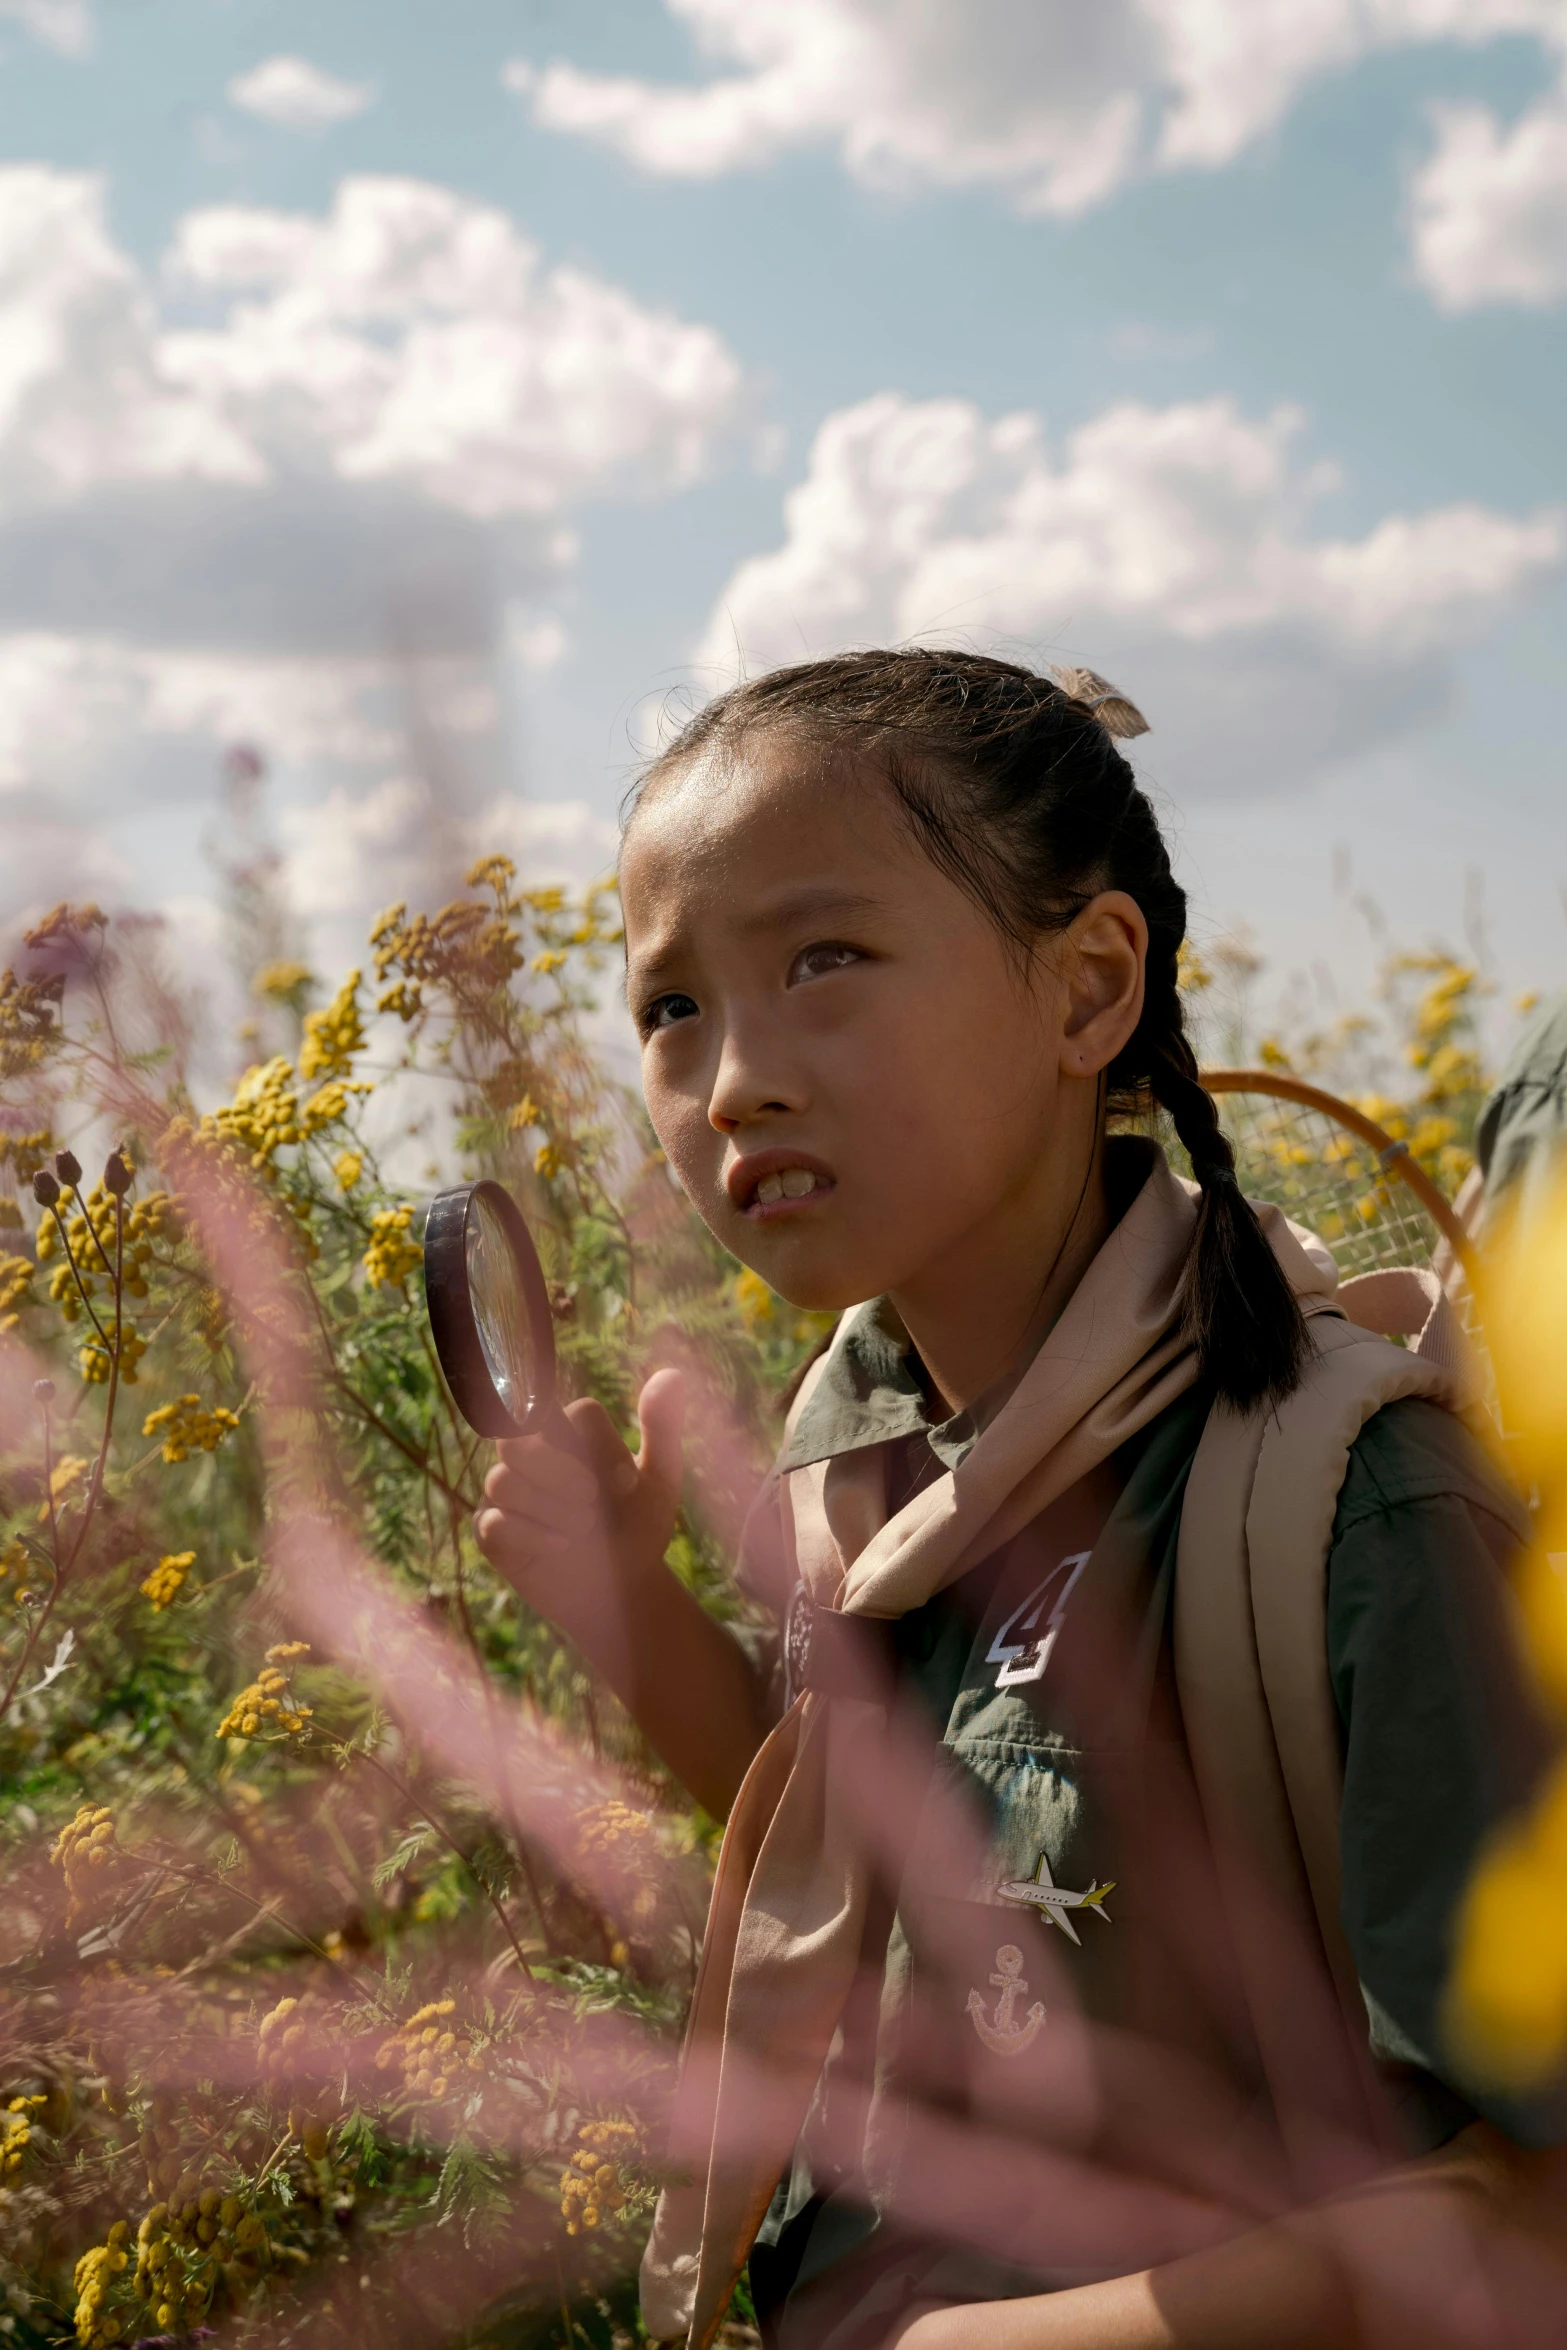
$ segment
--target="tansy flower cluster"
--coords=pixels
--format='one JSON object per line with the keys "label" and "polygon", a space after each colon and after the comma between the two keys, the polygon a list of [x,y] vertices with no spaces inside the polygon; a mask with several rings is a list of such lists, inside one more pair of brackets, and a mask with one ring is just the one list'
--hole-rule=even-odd
{"label": "tansy flower cluster", "polygon": [[27,1302],[33,1273],[33,1263],[25,1257],[0,1256],[0,1332],[12,1330],[18,1326],[21,1307]]}
{"label": "tansy flower cluster", "polygon": [[140,1584],[141,1593],[148,1598],[157,1612],[161,1613],[171,1606],[180,1593],[196,1555],[193,1550],[175,1554],[166,1554]]}
{"label": "tansy flower cluster", "polygon": [[13,2097],[0,2117],[0,2176],[12,2174],[18,2170],[31,2140],[33,2115],[47,2103],[47,2095]]}
{"label": "tansy flower cluster", "polygon": [[306,1014],[303,1025],[304,1032],[299,1058],[299,1073],[304,1078],[344,1078],[350,1074],[353,1056],[364,1049],[366,1042],[358,1009],[357,994],[361,981],[361,972],[353,970],[328,1007]]}
{"label": "tansy flower cluster", "polygon": [[50,1858],[62,1871],[70,1897],[70,1922],[83,1911],[94,1882],[120,1855],[110,1808],[83,1803],[72,1820],[65,1824],[51,1849]]}
{"label": "tansy flower cluster", "polygon": [[78,2343],[86,2350],[98,2350],[120,2340],[123,2330],[122,2318],[115,2314],[104,2314],[104,2304],[117,2278],[130,2266],[130,2256],[126,2248],[130,2225],[122,2219],[112,2224],[107,2242],[84,2253],[75,2265],[74,2282],[77,2298],[74,2319]]}
{"label": "tansy flower cluster", "polygon": [[584,1810],[578,1822],[578,1840],[584,1853],[614,1852],[623,1857],[651,1857],[655,1844],[655,1827],[653,1815],[629,1806],[616,1798]]}
{"label": "tansy flower cluster", "polygon": [[579,2144],[561,2178],[561,2212],[568,2237],[597,2228],[623,2210],[628,2200],[622,2164],[634,2149],[637,2133],[633,2125],[619,2120],[584,2123],[577,2133]]}
{"label": "tansy flower cluster", "polygon": [[[100,1281],[107,1283],[119,1249],[124,1294],[142,1300],[149,1294],[148,1276],[157,1243],[176,1236],[176,1217],[169,1193],[160,1190],[135,1203],[124,1200],[122,1214],[117,1212],[116,1195],[100,1180],[85,1197],[85,1213],[79,1208],[63,1216],[64,1234],[88,1298],[94,1298]],[[40,1220],[35,1251],[40,1264],[60,1257],[51,1281],[51,1294],[68,1323],[78,1320],[83,1308],[62,1244],[59,1225],[53,1213]]]}
{"label": "tansy flower cluster", "polygon": [[183,2200],[155,2204],[137,2228],[134,2287],[144,2300],[154,2303],[153,2316],[160,2328],[191,2325],[207,2308],[216,2262],[236,2262],[240,2284],[248,2283],[266,2247],[265,2229],[258,2215],[245,2213],[241,2200],[210,2187]]}
{"label": "tansy flower cluster", "polygon": [[280,1055],[249,1070],[236,1089],[232,1102],[203,1117],[198,1131],[203,1138],[229,1140],[247,1154],[253,1170],[270,1172],[278,1149],[297,1144],[302,1138],[293,1068],[287,1058]]}
{"label": "tansy flower cluster", "polygon": [[309,1653],[309,1643],[291,1642],[272,1645],[265,1653],[265,1669],[234,1700],[215,1733],[220,1738],[235,1736],[252,1737],[274,1725],[286,1735],[304,1732],[313,1710],[294,1699],[286,1673],[278,1668],[280,1663]]}
{"label": "tansy flower cluster", "polygon": [[162,1459],[171,1465],[187,1460],[193,1451],[214,1452],[227,1434],[239,1427],[239,1415],[224,1406],[203,1407],[198,1393],[187,1393],[149,1413],[143,1422],[143,1436],[161,1438]]}
{"label": "tansy flower cluster", "polygon": [[[257,2058],[259,2076],[266,2085],[291,2093],[306,2052],[309,2036],[304,2012],[298,1999],[288,1995],[260,2021]],[[328,2149],[328,2123],[320,2114],[290,2103],[289,2122],[311,2160],[322,2160]]]}
{"label": "tansy flower cluster", "polygon": [[399,2065],[409,2095],[438,2100],[448,2094],[457,2069],[478,2070],[478,2059],[467,2036],[460,2037],[446,2021],[455,2010],[455,2001],[449,1997],[423,2005],[384,2041],[375,2059],[377,2069],[384,2070]]}
{"label": "tansy flower cluster", "polygon": [[421,1244],[411,1236],[413,1208],[406,1204],[399,1207],[378,1212],[372,1217],[371,1238],[362,1261],[370,1287],[393,1287],[402,1292],[408,1275],[422,1263],[423,1252]]}

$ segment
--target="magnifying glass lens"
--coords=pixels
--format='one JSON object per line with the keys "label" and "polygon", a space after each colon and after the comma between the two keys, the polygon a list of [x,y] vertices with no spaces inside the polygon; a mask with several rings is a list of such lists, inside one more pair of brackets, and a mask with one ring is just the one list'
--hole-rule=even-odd
{"label": "magnifying glass lens", "polygon": [[480,1189],[469,1204],[465,1235],[466,1268],[474,1328],[489,1376],[505,1411],[518,1423],[524,1420],[538,1391],[536,1354],[526,1300],[519,1280],[515,1253],[508,1233],[490,1199]]}

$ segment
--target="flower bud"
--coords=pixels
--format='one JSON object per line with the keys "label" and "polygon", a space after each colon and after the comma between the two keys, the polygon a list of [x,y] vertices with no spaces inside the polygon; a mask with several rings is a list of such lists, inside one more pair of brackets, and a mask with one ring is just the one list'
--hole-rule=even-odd
{"label": "flower bud", "polygon": [[82,1168],[75,1155],[68,1150],[63,1150],[55,1154],[54,1168],[61,1185],[73,1187],[81,1181]]}
{"label": "flower bud", "polygon": [[105,1166],[103,1178],[105,1188],[113,1197],[124,1197],[131,1189],[134,1178],[131,1166],[121,1150],[116,1149],[110,1156]]}
{"label": "flower bud", "polygon": [[45,1169],[40,1169],[33,1175],[32,1186],[34,1196],[39,1205],[47,1209],[54,1208],[60,1196],[60,1186],[54,1175]]}
{"label": "flower bud", "polygon": [[34,1397],[42,1404],[46,1405],[53,1400],[56,1391],[54,1382],[47,1378],[41,1378],[33,1384]]}

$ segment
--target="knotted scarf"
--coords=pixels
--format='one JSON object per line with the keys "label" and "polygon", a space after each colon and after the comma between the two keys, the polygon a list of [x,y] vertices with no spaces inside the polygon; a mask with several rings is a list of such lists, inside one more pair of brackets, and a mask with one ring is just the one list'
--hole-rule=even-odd
{"label": "knotted scarf", "polygon": [[[886,1716],[872,1703],[806,1691],[764,1743],[741,1786],[721,1849],[675,2111],[677,2145],[696,2152],[690,2179],[665,2188],[642,2268],[642,2304],[649,2334],[707,2349],[798,2136],[858,1965],[872,1880],[863,1834],[843,1791],[874,1779]],[[1005,1544],[1195,1383],[1196,1359],[1180,1333],[1180,1297],[1196,1224],[1196,1188],[1177,1179],[1155,1145],[1121,1137],[1110,1150],[1145,1162],[1145,1177],[1017,1386],[962,1460],[887,1519],[883,1447],[869,1447],[794,1471],[783,1481],[800,1575],[816,1606],[887,1620],[919,1606]],[[1330,1303],[1337,1278],[1330,1257],[1271,1208],[1260,1209],[1264,1230],[1304,1309]]]}

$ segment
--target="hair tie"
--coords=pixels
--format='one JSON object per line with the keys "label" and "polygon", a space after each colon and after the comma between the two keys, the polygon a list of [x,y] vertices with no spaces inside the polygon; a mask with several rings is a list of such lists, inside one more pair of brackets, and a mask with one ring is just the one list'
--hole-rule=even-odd
{"label": "hair tie", "polygon": [[1113,739],[1131,739],[1150,731],[1149,724],[1134,704],[1100,674],[1086,667],[1063,667],[1051,665],[1050,673],[1067,696],[1082,706]]}

